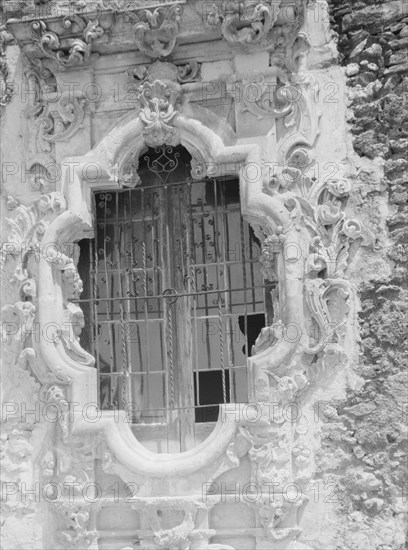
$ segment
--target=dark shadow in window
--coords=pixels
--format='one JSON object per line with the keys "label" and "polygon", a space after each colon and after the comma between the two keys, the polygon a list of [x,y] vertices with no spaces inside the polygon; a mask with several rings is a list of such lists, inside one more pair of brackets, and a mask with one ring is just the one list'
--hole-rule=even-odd
{"label": "dark shadow in window", "polygon": [[[219,414],[219,406],[214,404],[224,402],[223,391],[222,374],[222,370],[209,370],[196,372],[194,378],[195,410],[195,422],[199,423],[208,422],[216,422]],[[230,386],[230,380],[229,371],[225,370],[225,377],[226,401],[229,404]],[[198,375],[199,397],[199,403],[203,406],[198,406],[197,383],[197,377]]]}
{"label": "dark shadow in window", "polygon": [[[247,337],[248,351],[248,356],[251,356],[251,351],[254,344],[261,331],[266,325],[266,321],[265,316],[262,312],[258,314],[247,314],[247,330],[248,334],[245,333],[245,315],[238,316],[239,327],[243,335]],[[243,346],[243,352],[245,355],[245,346]]]}

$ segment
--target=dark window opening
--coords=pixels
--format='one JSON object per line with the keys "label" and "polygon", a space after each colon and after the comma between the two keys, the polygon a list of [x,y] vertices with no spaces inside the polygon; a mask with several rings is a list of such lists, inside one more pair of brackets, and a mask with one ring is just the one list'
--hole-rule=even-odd
{"label": "dark window opening", "polygon": [[246,338],[247,342],[248,350],[248,356],[252,356],[252,348],[256,341],[261,331],[266,325],[266,318],[265,314],[253,314],[246,317],[243,315],[239,316],[239,326],[241,331]]}
{"label": "dark window opening", "polygon": [[225,374],[225,382],[226,396],[223,395],[222,371],[212,370],[208,371],[200,371],[195,373],[194,380],[195,406],[195,420],[197,423],[208,422],[216,422],[219,414],[219,406],[213,404],[218,403],[230,403],[230,383],[229,370]]}

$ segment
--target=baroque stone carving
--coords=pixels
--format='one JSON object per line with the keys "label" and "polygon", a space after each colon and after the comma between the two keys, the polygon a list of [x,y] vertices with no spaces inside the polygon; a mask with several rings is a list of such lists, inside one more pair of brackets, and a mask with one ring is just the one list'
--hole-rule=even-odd
{"label": "baroque stone carving", "polygon": [[307,499],[303,494],[292,500],[284,496],[284,489],[294,483],[293,472],[293,457],[291,452],[290,435],[290,424],[282,413],[283,408],[287,402],[291,400],[296,390],[295,384],[282,378],[277,390],[273,394],[272,407],[268,407],[261,404],[253,405],[254,411],[257,415],[257,421],[247,423],[239,428],[241,436],[251,444],[248,454],[251,465],[251,480],[262,493],[262,497],[253,502],[246,503],[251,507],[255,507],[260,524],[264,530],[264,540],[269,541],[283,541],[287,544],[301,534],[302,530],[299,526],[300,521]]}
{"label": "baroque stone carving", "polygon": [[129,13],[127,17],[136,24],[133,27],[137,47],[144,53],[153,58],[165,57],[171,54],[176,44],[183,8],[180,4],[175,4],[169,7],[159,6],[153,10],[145,9],[141,10],[136,13]]}
{"label": "baroque stone carving", "polygon": [[[190,61],[189,63],[177,65],[171,65],[176,68],[174,70],[177,74],[177,81],[181,84],[195,81],[199,79],[201,64],[195,61]],[[154,70],[156,65],[158,69],[158,74],[163,78],[163,69],[164,64],[160,62],[156,62],[151,65],[139,65],[128,70],[130,86],[134,86],[135,82],[147,80]],[[166,64],[169,66],[172,64]]]}
{"label": "baroque stone carving", "polygon": [[162,529],[156,513],[150,515],[151,521],[151,526],[154,533],[154,541],[158,547],[171,550],[188,550],[190,547],[190,540],[194,527],[194,519],[192,511],[185,511],[185,517],[181,524],[171,529]]}
{"label": "baroque stone carving", "polygon": [[[350,287],[344,276],[349,256],[350,242],[361,237],[361,226],[357,220],[347,220],[342,209],[342,201],[350,190],[348,182],[341,176],[323,182],[305,175],[309,164],[307,151],[295,150],[291,153],[289,165],[297,158],[297,165],[303,164],[302,169],[288,165],[272,179],[266,193],[282,193],[288,206],[292,209],[291,218],[295,224],[303,223],[309,229],[309,247],[304,275],[305,280],[304,287],[306,302],[311,316],[317,324],[319,333],[314,344],[304,349],[305,354],[319,353],[327,345],[332,353],[341,340],[341,331],[347,317],[348,308],[345,304],[350,292]],[[262,260],[267,276],[273,279],[276,275],[273,267],[277,257],[281,252],[284,239],[284,228],[278,228],[277,234],[269,236],[264,242]],[[271,336],[264,330],[255,346],[255,351],[260,352],[264,341]],[[337,298],[333,308],[328,305],[334,294],[339,295],[340,303]],[[316,279],[316,273],[320,273],[321,277]]]}
{"label": "baroque stone carving", "polygon": [[181,101],[181,93],[179,85],[175,84],[170,81],[155,80],[153,83],[146,81],[139,88],[139,93],[138,97],[141,108],[139,115],[145,126],[144,133],[147,143],[153,146],[160,145],[165,143],[172,144],[176,132],[171,123],[177,113],[177,108]]}
{"label": "baroque stone carving", "polygon": [[89,20],[78,15],[65,16],[62,20],[62,25],[69,33],[68,37],[60,35],[49,29],[46,22],[39,20],[32,22],[31,26],[34,38],[40,49],[45,56],[55,61],[59,69],[63,70],[67,67],[78,64],[82,64],[88,60],[91,54],[93,41],[103,35],[104,30],[99,24],[98,20]]}
{"label": "baroque stone carving", "polygon": [[[24,72],[24,81],[22,85],[22,91],[27,97],[27,103],[25,111],[25,131],[23,135],[24,156],[27,164],[30,168],[29,172],[31,181],[31,186],[34,191],[46,192],[55,190],[56,178],[45,166],[51,167],[55,166],[53,155],[53,141],[58,141],[58,132],[70,127],[75,128],[75,123],[71,126],[72,116],[76,111],[69,106],[70,102],[58,95],[56,78],[52,67],[54,63],[52,59],[35,59],[23,54]],[[57,104],[61,101],[62,111],[60,115]],[[72,103],[77,102],[76,98],[72,98]],[[83,121],[79,116],[79,124]]]}
{"label": "baroque stone carving", "polygon": [[257,44],[263,40],[273,26],[278,16],[280,2],[274,2],[271,0],[265,0],[260,2],[256,0],[246,0],[243,2],[234,2],[214,4],[207,16],[207,23],[212,26],[219,26],[224,37],[228,42],[244,44]]}
{"label": "baroque stone carving", "polygon": [[90,511],[91,505],[80,504],[67,500],[69,501],[58,501],[53,505],[67,528],[55,534],[55,542],[57,549],[67,549],[90,548],[97,539],[97,532],[88,530],[88,524],[90,516]]}
{"label": "baroque stone carving", "polygon": [[[293,325],[299,332],[299,336],[289,343],[287,330],[278,315],[273,325],[262,330],[254,347],[255,355],[262,356],[270,346],[280,346],[293,356],[287,376],[294,378],[294,391],[301,390],[299,383],[300,378],[309,378],[304,364],[310,364],[312,356],[319,355],[318,364],[327,366],[337,360],[341,366],[344,362],[344,352],[341,347],[344,337],[344,325],[349,311],[348,300],[351,290],[345,277],[351,243],[360,238],[362,228],[358,221],[347,219],[344,212],[344,202],[350,190],[350,184],[338,166],[334,164],[331,176],[324,178],[315,175],[313,150],[320,132],[318,123],[320,116],[310,99],[310,81],[286,84],[277,89],[276,96],[283,95],[282,120],[281,156],[283,163],[265,177],[264,193],[280,201],[288,213],[286,224],[278,224],[263,242],[261,261],[266,277],[270,280],[280,280],[279,262],[292,246],[293,262],[298,262],[299,275],[303,281],[303,293],[306,305],[299,321],[293,319]],[[277,362],[265,370],[269,374],[259,386],[258,398],[269,400],[271,391],[274,396],[283,374],[282,363]],[[251,108],[253,113],[259,112],[260,106],[255,101]],[[279,303],[275,297],[276,308],[279,312]],[[304,266],[300,264],[301,258],[305,259]],[[263,108],[263,112],[265,117],[267,109]]]}
{"label": "baroque stone carving", "polygon": [[[285,483],[298,483],[303,491],[312,478],[314,465],[313,435],[304,420],[290,421],[281,413],[288,401],[302,400],[316,378],[332,367],[344,365],[344,323],[348,315],[352,290],[345,279],[351,244],[361,235],[359,223],[346,219],[343,208],[348,186],[344,177],[328,181],[311,175],[319,114],[309,108],[303,97],[306,86],[302,84],[300,97],[294,98],[292,80],[273,74],[277,83],[271,95],[266,75],[257,76],[255,81],[261,93],[254,101],[244,101],[243,109],[264,120],[270,119],[276,130],[279,168],[274,176],[250,184],[242,177],[242,208],[264,241],[262,262],[268,279],[280,283],[274,297],[275,323],[263,330],[254,347],[251,362],[254,367],[254,400],[277,403],[278,411],[254,425],[240,425],[238,435],[226,425],[217,428],[217,449],[204,447],[205,461],[193,452],[162,460],[133,440],[130,431],[116,425],[106,410],[95,431],[103,432],[104,444],[111,447],[101,467],[105,474],[119,475],[129,480],[141,475],[148,479],[161,477],[181,484],[178,479],[200,470],[203,479],[215,479],[214,471],[222,473],[240,466],[240,458],[247,453],[251,471],[251,479],[262,487],[279,484],[275,502],[263,501],[257,504],[256,524],[264,534],[258,537],[264,545],[281,540],[288,547],[301,536],[300,517],[307,500],[303,495],[295,502],[286,502],[282,495]],[[133,84],[140,84],[136,93],[141,108],[92,152],[103,167],[118,163],[118,185],[137,184],[138,156],[145,146],[165,147],[174,143],[186,143],[193,157],[192,177],[203,177],[209,173],[208,164],[240,166],[228,173],[239,173],[244,166],[270,159],[269,149],[272,139],[259,146],[252,140],[219,137],[201,111],[183,103],[183,84],[197,78],[197,66],[190,64],[182,68],[162,63],[133,69]],[[277,2],[249,2],[214,7],[214,22],[230,43],[266,47],[288,69],[288,55],[293,67],[300,70],[307,47],[306,33],[298,41],[293,25],[277,27]],[[47,357],[47,362],[73,365],[72,370],[80,374],[71,387],[82,385],[84,367],[92,366],[94,360],[80,347],[79,336],[84,321],[81,309],[70,301],[79,297],[82,287],[76,268],[76,251],[62,253],[58,246],[49,246],[43,272],[56,282],[63,299],[58,306],[64,325],[59,336],[59,355]],[[71,483],[76,496],[92,477],[95,441],[86,439],[92,428],[82,425],[83,432],[75,443],[63,414],[58,429],[58,448],[44,448],[43,477]],[[164,57],[175,49],[181,7],[142,9],[132,16],[138,48],[151,57]],[[35,106],[43,148],[57,140],[71,137],[81,123],[81,100],[79,96],[74,102],[50,106],[39,99]],[[159,520],[160,502],[151,506],[149,537],[158,547],[189,549],[194,535],[194,522],[197,506],[179,509],[185,511],[184,519],[171,528],[163,527]],[[64,501],[58,513],[65,527],[59,535],[61,548],[93,545],[95,537],[89,525],[89,511],[86,507]],[[80,180],[79,169],[66,193],[77,211],[60,213],[47,235],[51,243],[68,227],[66,235],[77,235],[74,227],[91,222],[82,219],[86,206],[82,191],[93,186]],[[64,410],[68,401],[62,383],[48,379],[45,400]],[[36,287],[30,272],[24,266],[15,277],[21,297],[36,297]],[[296,313],[302,335],[291,347],[287,341],[287,311]],[[88,53],[67,43],[62,50],[66,65],[85,59]],[[28,349],[23,357],[43,379],[39,355]],[[302,261],[284,256],[292,242],[302,254]],[[110,186],[116,185],[116,178],[107,169],[103,173]],[[209,545],[212,550],[227,549],[228,545]],[[133,164],[123,170],[131,150]],[[55,54],[47,37],[43,45]],[[217,465],[212,472],[206,462]],[[52,76],[48,75],[48,85],[53,86]]]}
{"label": "baroque stone carving", "polygon": [[37,131],[37,146],[40,150],[45,152],[50,150],[50,143],[58,141],[68,141],[83,125],[85,100],[81,98],[71,97],[66,93],[55,103],[48,102],[40,116],[36,120],[35,124]]}
{"label": "baroque stone carving", "polygon": [[10,101],[13,94],[13,85],[9,78],[9,71],[6,58],[7,38],[5,31],[1,30],[0,33],[0,107],[3,107]]}
{"label": "baroque stone carving", "polygon": [[[261,120],[265,118],[278,119],[283,119],[285,127],[291,127],[295,125],[299,115],[299,98],[300,92],[296,86],[288,82],[284,83],[287,78],[281,73],[282,82],[279,78],[277,83],[272,85],[266,81],[265,75],[253,75],[246,79],[235,83],[235,87],[248,90],[240,99],[240,105],[243,112],[248,111]],[[248,92],[253,89],[253,96]]]}
{"label": "baroque stone carving", "polygon": [[49,487],[52,494],[48,495],[51,513],[57,517],[63,528],[54,534],[54,544],[56,548],[89,548],[96,539],[97,533],[89,527],[91,504],[89,500],[82,497],[89,486],[96,488],[94,473],[94,461],[99,441],[98,436],[78,437],[71,434],[71,421],[69,415],[70,406],[67,400],[67,392],[59,386],[54,385],[42,388],[43,400],[47,407],[47,418],[54,416],[49,428],[54,431],[54,437],[48,439],[41,455],[42,486]]}
{"label": "baroque stone carving", "polygon": [[[35,282],[29,275],[26,268],[27,262],[31,255],[35,258],[43,257],[60,272],[65,300],[64,319],[56,338],[64,345],[68,354],[74,357],[77,361],[87,365],[92,365],[94,361],[93,357],[83,350],[79,342],[79,337],[84,324],[83,315],[80,307],[69,301],[78,297],[82,291],[82,282],[78,274],[74,258],[65,254],[55,243],[45,248],[42,247],[42,238],[49,224],[66,210],[66,202],[61,193],[54,192],[47,195],[43,195],[29,207],[19,204],[10,197],[8,203],[13,216],[6,219],[8,230],[8,238],[2,245],[2,252],[1,256],[3,268],[8,256],[21,258],[22,266],[18,264],[13,280],[18,281],[20,285],[20,295],[32,298],[36,296]],[[64,376],[60,376],[56,370],[55,375],[50,374],[42,365],[36,350],[30,348],[21,352],[20,360],[30,365],[35,373],[42,382],[53,379],[67,383],[68,379]],[[30,302],[24,302],[24,309],[36,307]],[[73,256],[78,257],[78,249],[76,244],[73,248]],[[27,330],[27,321],[23,325]]]}
{"label": "baroque stone carving", "polygon": [[11,217],[6,218],[7,230],[7,240],[2,244],[1,257],[2,266],[9,255],[15,256],[21,254],[22,258],[28,252],[38,252],[43,235],[48,224],[57,216],[66,209],[66,202],[63,196],[59,192],[55,192],[42,196],[29,207],[19,203],[9,196],[7,200],[7,205],[12,214]]}

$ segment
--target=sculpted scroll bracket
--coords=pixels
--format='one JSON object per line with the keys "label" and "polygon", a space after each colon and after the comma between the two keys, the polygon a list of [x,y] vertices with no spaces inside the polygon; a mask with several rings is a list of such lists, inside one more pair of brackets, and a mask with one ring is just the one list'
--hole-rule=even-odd
{"label": "sculpted scroll bracket", "polygon": [[135,36],[135,42],[139,50],[153,58],[160,58],[169,56],[175,47],[180,27],[181,18],[183,11],[183,6],[178,3],[168,7],[160,6],[154,9],[145,9],[139,10],[135,13],[131,12],[127,14],[127,19],[135,23],[133,28]]}
{"label": "sculpted scroll bracket", "polygon": [[267,0],[261,2],[250,0],[246,0],[243,2],[214,4],[206,17],[207,24],[214,27],[220,27],[223,36],[229,43],[250,44],[258,44],[266,37],[276,21],[280,10],[280,6],[281,2],[275,2]]}
{"label": "sculpted scroll bracket", "polygon": [[306,58],[310,48],[310,40],[305,25],[307,4],[303,1],[287,2],[283,0],[245,0],[241,2],[225,2],[215,3],[205,12],[205,23],[212,29],[219,30],[226,41],[232,46],[237,46],[244,51],[252,51],[258,48],[266,49],[271,52],[271,66],[283,66],[293,74],[302,78],[305,67]]}
{"label": "sculpted scroll bracket", "polygon": [[176,65],[157,61],[149,65],[139,65],[129,68],[128,72],[129,78],[129,86],[134,89],[146,80],[151,78],[152,74],[157,73],[163,79],[163,70],[167,67],[167,71],[171,71],[173,75],[177,72],[176,77],[178,83],[182,84],[199,80],[200,76],[201,63],[194,61],[190,61],[187,63]]}
{"label": "sculpted scroll bracket", "polygon": [[100,38],[104,33],[104,29],[100,25],[98,20],[89,20],[86,16],[72,15],[63,16],[61,23],[65,32],[59,34],[49,29],[48,25],[45,21],[39,20],[31,22],[31,27],[34,39],[43,55],[56,63],[56,67],[60,70],[64,70],[68,67],[84,63],[89,60],[92,50],[92,44],[94,40]]}

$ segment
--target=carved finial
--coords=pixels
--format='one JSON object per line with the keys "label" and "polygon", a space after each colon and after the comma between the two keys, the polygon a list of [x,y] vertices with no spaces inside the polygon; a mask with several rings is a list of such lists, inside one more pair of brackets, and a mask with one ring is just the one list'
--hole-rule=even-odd
{"label": "carved finial", "polygon": [[[176,131],[174,127],[170,124],[178,112],[177,109],[181,99],[181,90],[179,85],[168,79],[158,80],[154,80],[152,75],[152,79],[148,78],[138,89],[138,99],[140,103],[141,109],[139,116],[145,126],[144,132],[146,144],[152,146],[156,146],[164,144],[172,144]],[[169,72],[165,75],[170,77],[173,73]]]}

